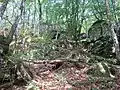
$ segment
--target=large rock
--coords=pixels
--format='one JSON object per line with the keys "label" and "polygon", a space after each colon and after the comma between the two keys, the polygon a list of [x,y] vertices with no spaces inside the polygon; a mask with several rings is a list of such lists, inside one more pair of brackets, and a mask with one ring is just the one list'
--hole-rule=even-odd
{"label": "large rock", "polygon": [[94,22],[88,31],[88,36],[90,40],[94,39],[98,39],[99,37],[108,35],[108,36],[112,34],[110,32],[112,31],[110,31],[108,22],[104,20],[99,20],[95,22]]}
{"label": "large rock", "polygon": [[94,23],[93,23],[88,32],[88,38],[90,43],[89,46],[89,51],[93,54],[101,56],[108,58],[115,57],[115,53],[112,52],[113,42],[112,35],[111,37],[111,32],[109,27],[109,23],[108,25],[107,21],[103,20],[99,20],[97,21]]}

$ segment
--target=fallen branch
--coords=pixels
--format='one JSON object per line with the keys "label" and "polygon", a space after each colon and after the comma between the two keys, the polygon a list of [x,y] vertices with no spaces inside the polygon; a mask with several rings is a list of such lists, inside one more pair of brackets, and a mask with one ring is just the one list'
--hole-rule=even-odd
{"label": "fallen branch", "polygon": [[90,85],[96,83],[102,83],[115,82],[115,79],[111,78],[100,78],[96,79],[91,79],[87,81],[83,81],[79,82],[81,81],[73,82],[67,80],[68,84],[69,84],[75,87],[80,87],[82,85]]}
{"label": "fallen branch", "polygon": [[13,85],[14,82],[10,82],[0,85],[0,90],[2,90],[2,88],[7,88]]}

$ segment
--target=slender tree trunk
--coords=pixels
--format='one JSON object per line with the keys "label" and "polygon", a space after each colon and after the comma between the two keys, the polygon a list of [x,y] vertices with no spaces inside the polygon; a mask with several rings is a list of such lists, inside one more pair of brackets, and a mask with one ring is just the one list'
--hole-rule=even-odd
{"label": "slender tree trunk", "polygon": [[30,23],[30,17],[31,13],[30,8],[29,6],[28,13],[28,26],[30,25],[29,21]]}
{"label": "slender tree trunk", "polygon": [[[81,19],[79,29],[79,35],[81,32],[82,26],[84,19],[85,7],[84,7],[81,14]],[[85,6],[85,4],[86,0],[83,0],[83,1],[82,5]]]}
{"label": "slender tree trunk", "polygon": [[21,12],[20,15],[18,15],[15,19],[15,21],[12,26],[8,37],[9,41],[8,39],[8,44],[10,44],[13,39],[13,36],[15,32],[18,25],[19,21],[22,16],[23,10],[24,9],[23,6],[23,2],[27,1],[26,0],[22,0],[21,3],[20,8]]}
{"label": "slender tree trunk", "polygon": [[36,0],[34,3],[34,15],[32,21],[32,27],[35,31],[35,29],[36,17],[36,9],[37,11],[36,4]]}
{"label": "slender tree trunk", "polygon": [[0,9],[0,17],[3,18],[4,13],[6,9],[7,5],[8,4],[10,0],[3,0],[3,3]]}
{"label": "slender tree trunk", "polygon": [[22,17],[21,16],[22,26],[24,29],[25,25],[25,1],[27,0],[22,0],[20,8]]}
{"label": "slender tree trunk", "polygon": [[[38,21],[39,25],[39,29],[40,27],[42,16],[42,5],[40,1],[41,0],[38,0],[38,4],[39,12],[39,23]],[[40,31],[37,32],[40,33]]]}
{"label": "slender tree trunk", "polygon": [[39,22],[41,20],[42,16],[42,6],[40,0],[38,0],[39,8]]}
{"label": "slender tree trunk", "polygon": [[109,0],[105,0],[106,12],[107,17],[108,21],[111,21],[111,17],[109,4]]}

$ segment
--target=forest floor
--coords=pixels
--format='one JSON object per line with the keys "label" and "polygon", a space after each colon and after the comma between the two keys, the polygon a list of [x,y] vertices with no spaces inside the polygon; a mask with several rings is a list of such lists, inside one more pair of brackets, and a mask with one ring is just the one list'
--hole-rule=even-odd
{"label": "forest floor", "polygon": [[[116,90],[118,89],[112,89],[114,88],[109,86],[106,88],[104,87],[106,86],[98,82],[92,83],[91,84],[83,83],[88,81],[88,77],[87,72],[91,67],[83,63],[84,64],[74,65],[73,63],[67,62],[63,60],[52,60],[47,61],[41,60],[43,61],[38,61],[31,64],[30,65],[30,70],[32,71],[33,75],[33,80],[28,83],[29,84],[23,85],[25,84],[19,85],[13,85],[12,87],[8,88],[4,88],[0,90]],[[75,85],[74,82],[80,82],[83,84],[79,85]]]}
{"label": "forest floor", "polygon": [[[49,60],[39,60],[32,62],[28,62],[30,61],[25,62],[27,66],[28,66],[30,71],[32,72],[33,76],[32,80],[30,81],[26,84],[23,82],[18,82],[17,86],[16,84],[11,85],[11,87],[5,88],[0,89],[1,90],[120,90],[119,86],[115,87],[116,83],[112,80],[108,80],[106,77],[106,79],[96,76],[96,80],[90,78],[91,76],[87,72],[93,68],[93,66],[89,66],[86,62],[89,57],[84,51],[85,50],[80,47],[80,48],[74,49],[62,49],[58,50],[57,54],[55,53],[50,54],[55,57],[56,56],[62,57],[61,59]],[[120,82],[120,79],[117,81]],[[1,84],[0,86],[1,88]]]}

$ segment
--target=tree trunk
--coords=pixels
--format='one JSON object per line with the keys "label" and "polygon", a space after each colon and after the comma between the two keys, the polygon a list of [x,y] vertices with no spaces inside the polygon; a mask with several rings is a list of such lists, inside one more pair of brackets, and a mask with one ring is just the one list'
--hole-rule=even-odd
{"label": "tree trunk", "polygon": [[0,9],[0,17],[3,18],[4,13],[6,9],[7,5],[10,0],[3,0],[3,3]]}
{"label": "tree trunk", "polygon": [[[110,28],[111,32],[110,30],[114,44],[113,42],[113,45],[115,49],[116,57],[118,60],[119,65],[120,63],[120,52],[119,48],[120,50],[119,45],[118,38],[115,32],[115,24],[113,24],[110,12],[109,0],[105,0],[106,10],[106,12],[107,18],[110,23]],[[117,29],[116,31],[118,31]]]}

